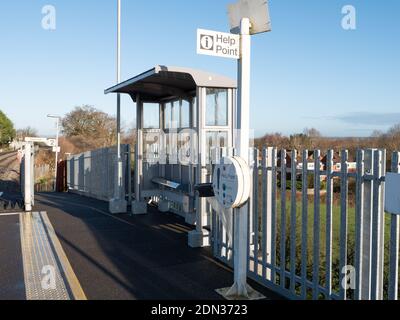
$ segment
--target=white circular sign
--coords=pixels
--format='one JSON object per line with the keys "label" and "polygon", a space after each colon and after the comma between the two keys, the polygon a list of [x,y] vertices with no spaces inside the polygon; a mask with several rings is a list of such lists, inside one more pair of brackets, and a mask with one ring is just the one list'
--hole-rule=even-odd
{"label": "white circular sign", "polygon": [[228,209],[241,207],[250,197],[251,183],[250,170],[244,159],[237,157],[226,157],[222,159],[220,164],[216,165],[213,175],[213,187],[215,196],[217,200],[224,208]]}
{"label": "white circular sign", "polygon": [[201,35],[200,41],[201,47],[201,49],[206,50],[213,50],[214,46],[214,40],[213,36],[209,35]]}

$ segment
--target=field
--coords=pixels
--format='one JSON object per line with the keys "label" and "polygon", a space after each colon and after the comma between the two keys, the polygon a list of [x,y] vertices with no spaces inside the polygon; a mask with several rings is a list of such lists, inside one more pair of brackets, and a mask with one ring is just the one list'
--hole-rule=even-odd
{"label": "field", "polygon": [[[339,265],[340,249],[344,246],[340,242],[341,222],[340,193],[334,193],[332,212],[332,288],[335,293],[339,292],[340,271]],[[319,242],[320,246],[319,257],[320,261],[319,268],[320,285],[325,287],[326,281],[326,260],[327,210],[326,197],[321,194],[320,201],[320,227]],[[356,215],[354,194],[349,194],[347,213],[347,265],[355,266],[355,251]],[[312,282],[313,274],[313,270],[314,226],[314,196],[308,196],[307,233],[307,271],[308,279]],[[302,262],[301,258],[302,244],[302,200],[301,195],[297,194],[295,207],[296,211],[296,222],[295,226],[296,238],[295,244],[296,252],[295,267],[296,265],[296,275],[301,276],[301,272]],[[291,232],[291,191],[286,191],[286,226],[285,253],[286,257],[285,262],[287,271],[291,268],[290,262],[291,242],[290,236]],[[281,243],[282,231],[282,203],[280,193],[278,189],[276,201],[276,261],[278,266],[280,265]],[[388,255],[389,251],[390,231],[390,215],[385,215],[385,274],[384,278],[385,290],[385,294],[387,294],[389,266]],[[258,201],[259,241],[260,247],[262,244],[262,191],[261,186],[258,191],[259,196]],[[348,298],[352,298],[352,292],[350,289],[348,293]]]}

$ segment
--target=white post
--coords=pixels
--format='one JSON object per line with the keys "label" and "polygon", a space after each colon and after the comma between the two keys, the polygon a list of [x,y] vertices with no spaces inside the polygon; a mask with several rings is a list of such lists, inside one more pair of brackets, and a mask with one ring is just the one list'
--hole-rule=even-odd
{"label": "white post", "polygon": [[[236,124],[236,140],[235,144],[236,150],[236,154],[246,161],[248,165],[250,162],[249,154],[250,146],[250,84],[251,62],[251,37],[250,32],[251,24],[249,18],[242,18],[240,27],[241,43],[241,56],[238,65],[238,98]],[[266,298],[250,287],[247,283],[248,257],[249,243],[248,234],[250,202],[252,195],[249,200],[245,205],[238,209],[234,209],[234,285],[226,291],[223,289],[218,291],[226,298],[232,300],[256,300]]]}
{"label": "white post", "polygon": [[[115,183],[114,192],[114,198],[110,202],[109,207],[109,211],[114,214],[119,213],[125,213],[127,210],[127,202],[125,199],[125,193],[123,189],[123,166],[121,154],[121,97],[119,93],[117,95],[117,162]],[[121,0],[117,0],[117,69],[117,83],[120,83],[121,79]]]}
{"label": "white post", "polygon": [[[198,138],[198,145],[200,148],[197,161],[196,176],[196,183],[205,183],[207,174],[206,163],[206,141],[205,118],[205,103],[206,89],[202,87],[197,89],[197,103],[195,111],[197,114],[196,120],[197,122],[196,127]],[[210,235],[208,230],[204,229],[207,212],[206,207],[207,203],[205,198],[196,197],[196,229],[188,233],[188,245],[193,248],[206,247],[210,246]]]}
{"label": "white post", "polygon": [[[251,61],[250,62],[251,51],[250,20],[244,17],[241,21],[240,33],[241,35],[241,57],[238,66],[238,76],[239,84],[237,114],[237,128],[239,135],[239,142],[237,150],[238,155],[244,159],[249,164],[249,142],[250,120],[249,116],[250,106],[250,75]],[[247,269],[248,247],[248,203],[241,208],[234,211],[235,224],[234,247],[236,249],[234,255],[234,276],[235,284],[238,296],[247,296]]]}
{"label": "white post", "polygon": [[[122,169],[121,146],[121,97],[119,93],[117,95],[117,157],[118,161],[117,176],[117,183],[115,191],[115,195],[118,200],[122,198],[121,190],[122,184]],[[121,79],[121,0],[118,0],[117,17],[117,83],[120,83]]]}
{"label": "white post", "polygon": [[32,189],[31,191],[32,183],[32,167],[31,162],[32,148],[32,144],[30,143],[26,143],[25,145],[25,149],[24,170],[24,195],[25,211],[30,212],[28,211],[32,211]]}
{"label": "white post", "polygon": [[[251,51],[250,20],[244,17],[241,21],[240,35],[241,33],[241,56],[238,66],[238,79],[239,83],[238,90],[237,121],[236,127],[238,136],[236,138],[236,153],[248,163],[249,161],[250,117],[249,118],[250,104],[250,83]],[[227,292],[226,297],[232,299],[249,299],[251,289],[247,285],[248,240],[248,215],[249,205],[248,203],[239,209],[234,209],[234,284],[231,289]]]}
{"label": "white post", "polygon": [[138,215],[147,214],[147,202],[142,198],[141,193],[141,188],[143,173],[143,112],[143,102],[141,101],[141,97],[138,93],[136,96],[136,122],[137,138],[135,152],[135,173],[134,177],[135,181],[135,200],[132,204],[131,210],[133,215]]}
{"label": "white post", "polygon": [[[116,198],[121,199],[123,195],[122,194],[122,169],[121,146],[121,96],[118,92],[117,97],[117,148],[118,170],[117,179]],[[121,0],[118,0],[117,19],[117,83],[120,83],[121,79]]]}

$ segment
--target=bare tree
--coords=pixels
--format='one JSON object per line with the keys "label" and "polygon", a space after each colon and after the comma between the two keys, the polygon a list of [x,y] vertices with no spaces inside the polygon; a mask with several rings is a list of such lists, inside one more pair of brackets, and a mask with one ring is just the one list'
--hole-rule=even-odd
{"label": "bare tree", "polygon": [[25,137],[36,137],[38,136],[38,132],[37,129],[33,128],[29,126],[28,127],[20,129],[17,130],[16,134],[16,138],[21,141],[25,139]]}
{"label": "bare tree", "polygon": [[317,129],[313,128],[305,128],[303,132],[304,135],[312,139],[314,138],[318,138],[322,137],[322,135]]}
{"label": "bare tree", "polygon": [[91,106],[85,105],[83,106],[76,107],[73,111],[67,114],[62,120],[63,134],[75,145],[77,150],[84,151],[91,149],[103,147],[108,147],[114,145],[116,142],[116,119],[113,117]]}

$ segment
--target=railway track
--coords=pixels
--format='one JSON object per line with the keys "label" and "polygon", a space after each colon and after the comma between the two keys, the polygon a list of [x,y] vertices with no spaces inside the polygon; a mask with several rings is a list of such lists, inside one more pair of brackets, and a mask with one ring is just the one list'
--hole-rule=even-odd
{"label": "railway track", "polygon": [[16,159],[16,156],[18,152],[16,151],[8,151],[10,152],[6,152],[0,153],[0,165],[4,160],[12,158]]}
{"label": "railway track", "polygon": [[20,165],[17,157],[18,151],[11,151],[9,152],[0,153],[0,211],[10,211],[19,210],[23,209],[23,202],[21,194],[20,181]]}

